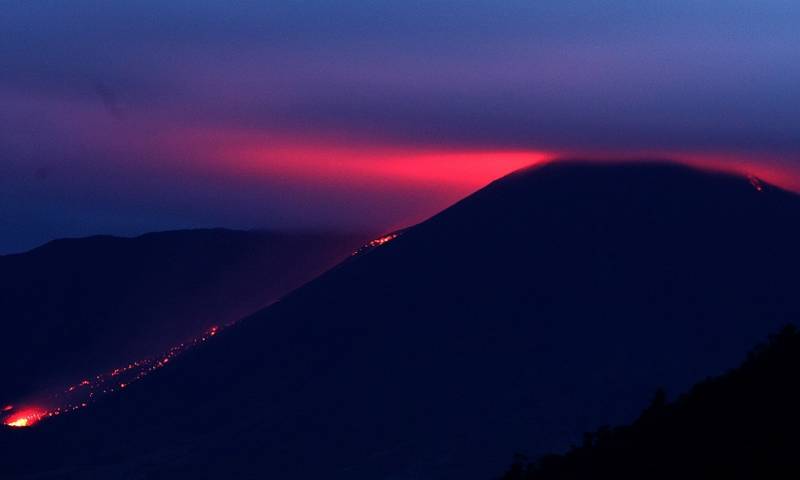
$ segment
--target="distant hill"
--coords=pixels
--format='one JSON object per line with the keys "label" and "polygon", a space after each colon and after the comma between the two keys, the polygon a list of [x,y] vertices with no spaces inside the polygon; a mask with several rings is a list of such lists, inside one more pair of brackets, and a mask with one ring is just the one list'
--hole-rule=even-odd
{"label": "distant hill", "polygon": [[529,464],[520,458],[502,480],[631,479],[722,479],[798,478],[800,474],[800,458],[797,454],[800,428],[800,387],[796,384],[800,370],[800,335],[795,328],[787,328],[751,353],[742,366],[722,376],[703,381],[675,401],[666,403],[662,392],[658,393],[649,407],[629,426],[602,429],[585,435],[582,444],[571,449],[567,454],[545,456]]}
{"label": "distant hill", "polygon": [[134,238],[104,236],[57,240],[23,254],[0,256],[0,325],[4,341],[0,353],[0,402],[13,400],[54,380],[71,380],[157,352],[193,336],[213,325],[223,325],[262,308],[346,257],[365,240],[365,236],[329,234],[295,234],[211,229],[153,233]]}
{"label": "distant hill", "polygon": [[659,386],[675,393],[735,365],[758,340],[797,318],[800,311],[800,196],[743,177],[710,173],[670,164],[608,164],[557,163],[518,172],[495,182],[425,222],[352,258],[120,394],[75,414],[60,417],[27,430],[0,431],[0,460],[9,478],[149,478],[412,479],[493,478],[507,466],[509,452],[522,451],[535,455],[564,450],[597,426],[632,422]]}

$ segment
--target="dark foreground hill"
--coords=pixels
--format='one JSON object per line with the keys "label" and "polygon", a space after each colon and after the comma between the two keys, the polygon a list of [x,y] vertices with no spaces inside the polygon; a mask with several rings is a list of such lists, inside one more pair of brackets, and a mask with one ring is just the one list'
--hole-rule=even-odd
{"label": "dark foreground hill", "polygon": [[797,273],[800,269],[800,197],[765,184],[757,189],[745,178],[707,173],[672,165],[603,165],[555,164],[517,173],[496,182],[382,246],[355,257],[129,389],[82,412],[47,421],[34,428],[0,432],[1,461],[9,478],[147,478],[406,479],[492,478],[503,470],[510,452],[543,453],[565,449],[589,429],[632,421],[660,386],[674,393],[736,364],[754,343],[800,314]]}
{"label": "dark foreground hill", "polygon": [[23,254],[0,256],[0,326],[3,340],[0,357],[0,402],[13,400],[50,382],[61,380],[69,381],[161,351],[214,325],[226,324],[263,307],[347,257],[365,238],[359,236],[331,234],[287,234],[216,229],[153,233],[134,238],[103,236],[55,241]]}
{"label": "dark foreground hill", "polygon": [[632,425],[614,428],[605,428],[585,435],[582,444],[573,448],[565,455],[549,455],[529,464],[519,459],[502,480],[633,479],[735,479],[798,478],[800,474],[800,456],[796,453],[800,442],[800,388],[796,382],[800,371],[800,336],[794,328],[787,328],[751,353],[742,366],[720,377],[704,381],[674,402],[666,403],[663,393],[657,394],[653,402]]}

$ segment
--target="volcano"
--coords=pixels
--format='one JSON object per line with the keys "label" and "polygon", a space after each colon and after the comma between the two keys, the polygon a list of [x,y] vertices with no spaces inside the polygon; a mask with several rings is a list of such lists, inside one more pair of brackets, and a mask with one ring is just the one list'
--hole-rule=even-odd
{"label": "volcano", "polygon": [[589,429],[631,421],[647,404],[658,387],[677,394],[699,380],[739,364],[753,344],[799,316],[800,197],[752,178],[701,171],[667,163],[605,164],[557,162],[505,176],[430,219],[351,258],[267,308],[237,323],[142,381],[88,409],[40,423],[33,428],[0,430],[0,453],[7,478],[130,478],[429,479],[492,478],[504,469],[514,452],[538,453],[565,450]]}

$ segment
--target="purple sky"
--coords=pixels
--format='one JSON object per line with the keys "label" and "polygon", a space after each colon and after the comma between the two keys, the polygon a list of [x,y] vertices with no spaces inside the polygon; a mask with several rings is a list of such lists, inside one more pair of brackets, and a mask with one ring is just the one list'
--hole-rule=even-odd
{"label": "purple sky", "polygon": [[795,0],[591,1],[289,1],[143,0],[138,2],[6,0],[0,20],[0,253],[23,250],[56,237],[101,233],[134,234],[150,230],[210,226],[287,229],[390,229],[421,219],[495,177],[523,165],[557,155],[657,155],[743,166],[794,188],[800,183],[800,3]]}

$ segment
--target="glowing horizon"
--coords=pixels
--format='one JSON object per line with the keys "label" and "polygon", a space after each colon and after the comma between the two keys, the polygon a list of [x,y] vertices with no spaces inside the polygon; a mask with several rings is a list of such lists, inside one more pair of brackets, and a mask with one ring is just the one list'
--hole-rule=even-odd
{"label": "glowing horizon", "polygon": [[338,2],[335,8],[322,2],[235,5],[217,0],[206,0],[200,10],[149,2],[93,7],[92,2],[9,5],[0,20],[9,40],[2,45],[5,74],[0,80],[0,188],[5,200],[0,222],[9,233],[0,237],[0,253],[23,250],[55,238],[103,233],[129,235],[148,231],[203,227],[385,231],[419,221],[507,172],[556,157],[669,158],[705,167],[748,172],[784,187],[800,190],[800,122],[796,26],[800,18],[800,3],[783,1],[735,2],[723,6],[681,0],[654,8],[646,4],[616,0],[576,5],[562,2],[422,2]]}

